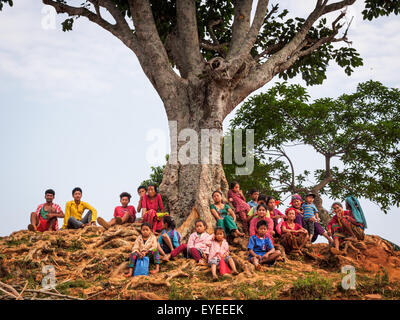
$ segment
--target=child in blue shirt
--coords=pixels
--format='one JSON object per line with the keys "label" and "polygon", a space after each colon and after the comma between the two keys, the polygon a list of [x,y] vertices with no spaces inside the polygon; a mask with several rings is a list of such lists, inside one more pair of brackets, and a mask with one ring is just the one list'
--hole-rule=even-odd
{"label": "child in blue shirt", "polygon": [[164,261],[168,261],[167,254],[171,253],[172,251],[180,245],[181,236],[175,228],[176,226],[174,220],[169,216],[163,216],[163,229],[158,239],[158,250]]}
{"label": "child in blue shirt", "polygon": [[249,260],[256,268],[256,270],[261,270],[261,264],[265,264],[272,265],[277,261],[284,261],[282,254],[279,250],[275,250],[274,246],[271,240],[267,235],[268,228],[267,227],[267,222],[264,220],[260,220],[256,226],[257,230],[256,234],[250,237],[248,246],[249,254]]}
{"label": "child in blue shirt", "polygon": [[250,193],[251,199],[248,203],[251,208],[256,207],[257,207],[258,203],[257,203],[258,201],[259,193],[257,189],[254,188],[250,190]]}
{"label": "child in blue shirt", "polygon": [[308,231],[309,235],[310,243],[312,239],[314,234],[314,228],[315,230],[314,224],[316,221],[319,222],[318,211],[314,203],[313,202],[315,198],[315,194],[310,193],[306,195],[305,200],[306,201],[302,204],[303,214],[303,219],[305,226],[304,226],[307,231]]}

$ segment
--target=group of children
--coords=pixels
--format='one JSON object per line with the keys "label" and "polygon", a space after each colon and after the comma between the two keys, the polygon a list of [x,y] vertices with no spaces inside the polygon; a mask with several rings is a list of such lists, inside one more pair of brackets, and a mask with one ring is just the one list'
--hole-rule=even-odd
{"label": "group of children", "polygon": [[[251,201],[247,202],[237,182],[232,182],[227,196],[230,204],[223,202],[221,191],[214,191],[212,195],[214,203],[210,205],[210,211],[216,220],[216,227],[213,234],[208,234],[206,222],[197,219],[194,226],[195,230],[189,237],[187,243],[182,243],[174,221],[164,209],[162,199],[155,185],[139,186],[138,193],[140,198],[137,209],[142,212],[140,234],[135,241],[129,260],[129,271],[125,276],[129,277],[135,275],[159,272],[160,259],[167,262],[182,253],[184,257],[194,259],[197,263],[210,266],[213,279],[218,280],[217,269],[222,273],[230,272],[234,275],[238,274],[234,261],[230,254],[227,237],[242,237],[249,234],[248,251],[248,259],[259,271],[262,264],[272,265],[278,261],[284,262],[282,251],[275,249],[274,244],[278,239],[288,253],[298,250],[315,240],[315,234],[322,234],[338,251],[340,239],[349,234],[359,238],[366,224],[365,220],[354,219],[351,210],[343,211],[340,203],[335,202],[333,206],[336,213],[328,227],[328,233],[319,224],[318,210],[314,204],[315,195],[307,193],[304,203],[299,195],[293,195],[291,205],[283,215],[276,207],[279,202],[272,197],[263,195],[253,188],[250,192]],[[106,229],[116,224],[132,223],[136,221],[136,211],[134,206],[130,205],[131,195],[124,191],[120,196],[120,205],[115,208],[113,218],[108,222],[99,216],[96,220],[97,211],[87,203],[81,202],[82,192],[81,188],[75,188],[72,192],[74,200],[67,202],[65,216],[60,207],[52,202],[55,195],[54,190],[45,190],[46,203],[39,206],[35,213],[31,213],[31,224],[28,228],[33,231],[57,230],[57,218],[64,218],[64,228],[79,228],[97,222]],[[243,232],[240,231],[236,223],[237,216],[241,219]],[[149,270],[150,261],[156,266],[153,270]],[[82,217],[85,209],[90,210]]]}

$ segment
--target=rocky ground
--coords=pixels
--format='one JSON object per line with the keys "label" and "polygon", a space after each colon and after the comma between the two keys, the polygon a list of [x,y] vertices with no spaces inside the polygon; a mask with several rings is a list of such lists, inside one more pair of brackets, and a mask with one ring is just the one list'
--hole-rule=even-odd
{"label": "rocky ground", "polygon": [[[100,227],[91,226],[80,230],[63,230],[43,233],[26,231],[16,232],[7,237],[0,238],[0,299],[193,299],[383,299],[400,299],[400,251],[396,252],[389,243],[377,236],[368,235],[363,242],[344,242],[343,255],[332,255],[327,244],[316,244],[304,249],[301,256],[286,256],[286,263],[279,263],[272,267],[265,267],[259,272],[247,261],[247,238],[231,245],[231,252],[240,273],[237,277],[224,276],[217,282],[211,282],[211,274],[208,267],[195,265],[194,260],[181,258],[161,265],[157,275],[135,277],[128,279],[123,276],[134,241],[138,235],[138,224],[126,226],[116,226],[107,231]],[[344,290],[341,285],[343,276],[340,268],[345,265],[353,265],[356,269],[356,290]],[[41,285],[44,275],[41,268],[46,265],[53,265],[56,271],[56,289],[43,291]]]}

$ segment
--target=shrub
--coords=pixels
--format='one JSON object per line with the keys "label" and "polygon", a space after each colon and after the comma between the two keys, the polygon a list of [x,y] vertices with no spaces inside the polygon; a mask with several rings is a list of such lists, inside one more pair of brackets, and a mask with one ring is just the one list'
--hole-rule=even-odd
{"label": "shrub", "polygon": [[333,287],[331,281],[322,277],[315,272],[314,272],[304,277],[299,278],[293,283],[293,287],[289,291],[290,295],[295,299],[302,300],[312,300],[327,299],[332,291]]}

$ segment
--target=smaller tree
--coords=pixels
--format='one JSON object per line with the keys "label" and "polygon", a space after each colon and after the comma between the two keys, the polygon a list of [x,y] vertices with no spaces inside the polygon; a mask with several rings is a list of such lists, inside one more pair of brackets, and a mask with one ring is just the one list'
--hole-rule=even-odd
{"label": "smaller tree", "polygon": [[[393,88],[388,88],[379,82],[369,81],[358,85],[356,93],[345,94],[336,99],[328,98],[319,99],[309,103],[309,96],[305,88],[298,85],[278,84],[266,92],[253,97],[243,104],[231,122],[232,129],[241,128],[255,128],[255,153],[261,166],[272,169],[264,173],[265,180],[273,182],[272,188],[281,194],[288,193],[303,193],[311,191],[317,194],[316,205],[323,211],[320,195],[324,194],[335,199],[343,199],[349,194],[366,198],[380,205],[385,214],[391,206],[399,206],[400,202],[400,90]],[[308,169],[299,175],[295,174],[296,157],[289,158],[287,150],[290,146],[308,145],[324,157],[323,169],[314,170],[313,175]],[[334,158],[339,160],[339,165],[331,165]],[[323,223],[330,217],[325,214]],[[305,157],[300,152],[297,157]]]}

